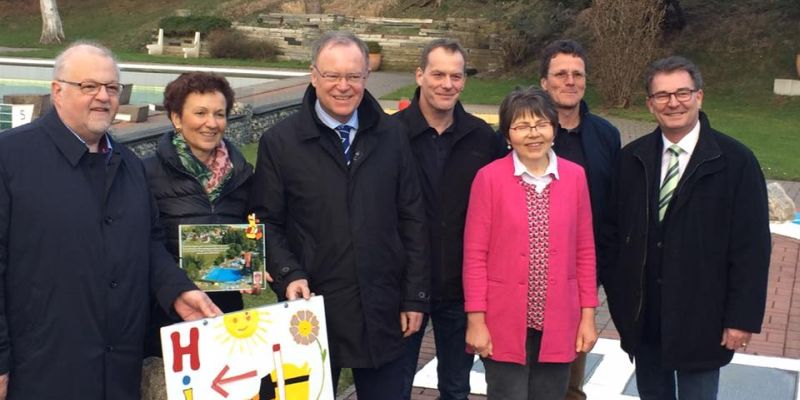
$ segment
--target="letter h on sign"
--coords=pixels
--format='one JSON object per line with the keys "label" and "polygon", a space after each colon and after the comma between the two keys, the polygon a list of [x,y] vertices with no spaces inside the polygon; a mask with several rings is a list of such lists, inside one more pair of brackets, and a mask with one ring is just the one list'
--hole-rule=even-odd
{"label": "letter h on sign", "polygon": [[172,342],[173,354],[173,372],[179,372],[183,370],[183,356],[188,355],[190,363],[190,368],[197,371],[200,367],[199,348],[199,331],[197,327],[192,327],[189,332],[189,344],[186,346],[180,346],[180,332],[175,332],[171,333],[170,338]]}

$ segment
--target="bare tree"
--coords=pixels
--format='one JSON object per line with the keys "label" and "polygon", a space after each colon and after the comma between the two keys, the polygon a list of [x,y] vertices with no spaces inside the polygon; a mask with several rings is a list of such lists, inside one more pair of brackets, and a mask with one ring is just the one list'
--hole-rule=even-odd
{"label": "bare tree", "polygon": [[65,37],[61,20],[56,2],[56,0],[40,0],[40,9],[42,17],[42,31],[40,39],[40,43],[45,44],[60,43]]}
{"label": "bare tree", "polygon": [[592,49],[592,70],[593,78],[606,105],[625,108],[629,107],[634,88],[638,85],[645,67],[655,58],[659,50],[658,43],[661,32],[661,24],[664,17],[664,6],[658,1],[628,0],[593,0],[588,22],[594,41]]}

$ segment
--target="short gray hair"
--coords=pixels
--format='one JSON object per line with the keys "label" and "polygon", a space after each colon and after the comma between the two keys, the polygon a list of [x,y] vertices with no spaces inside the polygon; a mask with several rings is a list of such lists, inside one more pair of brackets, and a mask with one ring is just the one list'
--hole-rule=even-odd
{"label": "short gray hair", "polygon": [[369,61],[368,55],[369,53],[366,43],[351,32],[347,31],[330,31],[322,35],[318,40],[314,42],[312,49],[312,57],[311,64],[316,67],[317,60],[320,53],[323,49],[330,45],[348,45],[355,44],[359,49],[363,55],[365,69],[368,69]]}
{"label": "short gray hair", "polygon": [[432,51],[438,48],[442,48],[447,50],[451,53],[459,53],[464,61],[464,69],[466,69],[466,53],[464,49],[461,45],[458,40],[449,38],[438,38],[440,39],[435,39],[426,44],[422,51],[419,65],[420,69],[424,71],[428,64],[429,60],[429,56]]}
{"label": "short gray hair", "polygon": [[80,49],[84,49],[94,54],[106,57],[113,61],[116,71],[117,77],[120,78],[120,69],[116,58],[108,48],[96,42],[83,40],[80,40],[72,43],[66,48],[55,58],[53,72],[53,79],[56,80],[61,79],[61,75],[69,59],[73,54]]}

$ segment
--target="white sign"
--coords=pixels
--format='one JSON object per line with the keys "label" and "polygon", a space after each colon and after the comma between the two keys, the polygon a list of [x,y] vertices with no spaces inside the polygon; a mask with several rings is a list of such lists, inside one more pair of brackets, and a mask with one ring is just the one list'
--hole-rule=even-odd
{"label": "white sign", "polygon": [[28,104],[24,105],[12,105],[12,128],[20,126],[28,123],[32,121],[34,105],[32,104]]}
{"label": "white sign", "polygon": [[296,300],[227,314],[215,318],[181,323],[161,328],[161,336],[168,400],[210,400],[227,399],[334,400],[331,377],[323,298],[315,295],[309,300]]}

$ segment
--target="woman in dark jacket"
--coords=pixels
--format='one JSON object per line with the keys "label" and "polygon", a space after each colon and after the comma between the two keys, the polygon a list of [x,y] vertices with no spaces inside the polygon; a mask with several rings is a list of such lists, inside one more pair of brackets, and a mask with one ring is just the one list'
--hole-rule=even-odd
{"label": "woman in dark jacket", "polygon": [[[229,113],[234,102],[234,94],[225,78],[212,73],[191,72],[182,74],[166,86],[164,97],[164,106],[175,128],[174,132],[168,132],[160,138],[155,155],[144,161],[150,188],[157,201],[162,225],[166,234],[168,250],[174,255],[177,264],[179,254],[178,226],[182,224],[207,224],[246,223],[246,202],[250,178],[253,172],[252,167],[232,144],[223,138]],[[144,356],[161,356],[159,328],[172,322],[160,309],[154,305]],[[209,292],[211,298],[224,313],[243,309],[242,295],[236,292]]]}

